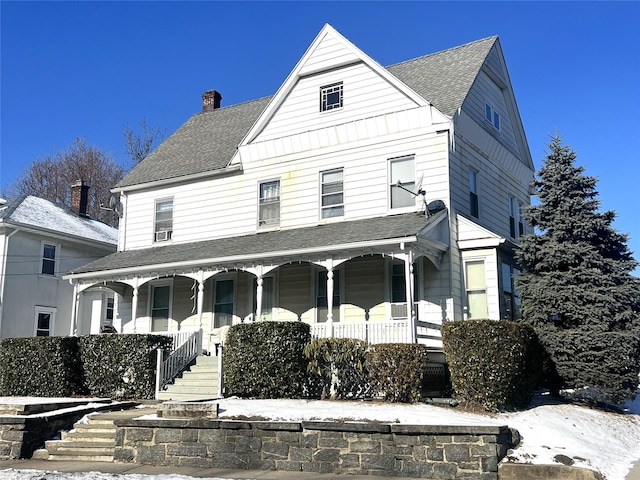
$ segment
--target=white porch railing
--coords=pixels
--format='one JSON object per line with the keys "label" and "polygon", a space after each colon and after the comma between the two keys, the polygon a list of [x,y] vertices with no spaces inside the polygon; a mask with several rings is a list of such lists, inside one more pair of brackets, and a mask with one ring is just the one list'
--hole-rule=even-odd
{"label": "white porch railing", "polygon": [[163,359],[163,352],[161,348],[157,350],[156,394],[156,399],[161,390],[170,382],[193,360],[202,352],[202,330],[192,332],[188,332],[167,333],[166,335],[173,338],[173,342],[172,351],[166,359]]}
{"label": "white porch railing", "polygon": [[311,334],[312,338],[353,338],[366,341],[371,344],[390,343],[412,343],[412,338],[410,328],[410,323],[407,319],[381,322],[357,322],[335,323],[331,324],[325,323],[311,325]]}

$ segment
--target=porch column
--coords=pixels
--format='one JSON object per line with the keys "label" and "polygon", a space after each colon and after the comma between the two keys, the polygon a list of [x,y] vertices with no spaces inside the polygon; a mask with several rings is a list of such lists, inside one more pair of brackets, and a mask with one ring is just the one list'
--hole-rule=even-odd
{"label": "porch column", "polygon": [[198,281],[197,305],[197,310],[199,326],[199,330],[203,330],[203,323],[202,319],[203,315],[204,291],[204,282],[202,272],[201,270]]}
{"label": "porch column", "polygon": [[413,261],[414,257],[413,252],[409,251],[404,258],[405,274],[406,301],[407,303],[407,318],[410,330],[410,339],[413,344],[416,340],[416,315],[413,295],[414,293],[414,282]]}
{"label": "porch column", "polygon": [[78,285],[74,283],[73,294],[73,298],[71,318],[70,335],[74,337],[77,333],[77,322],[79,302],[79,298]]}
{"label": "porch column", "polygon": [[329,338],[333,338],[333,302],[334,280],[334,274],[333,269],[328,269],[327,274],[327,307],[328,311],[327,316],[327,334]]}
{"label": "porch column", "polygon": [[260,274],[257,278],[256,297],[256,311],[255,313],[256,317],[254,321],[259,321],[261,318],[262,309],[263,289],[263,278]]}
{"label": "porch column", "polygon": [[133,329],[133,333],[137,333],[137,315],[138,293],[138,289],[137,285],[133,287],[132,306],[132,315]]}

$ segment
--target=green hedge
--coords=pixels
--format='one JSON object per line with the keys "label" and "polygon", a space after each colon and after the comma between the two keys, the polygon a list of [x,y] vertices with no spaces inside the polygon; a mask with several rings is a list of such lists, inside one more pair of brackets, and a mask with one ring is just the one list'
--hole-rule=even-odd
{"label": "green hedge", "polygon": [[225,386],[227,395],[233,396],[263,398],[298,398],[302,396],[307,382],[307,371],[308,361],[304,354],[304,346],[310,342],[310,328],[308,324],[300,322],[287,322],[262,321],[254,323],[230,326],[223,352]]}
{"label": "green hedge", "polygon": [[167,348],[171,342],[171,337],[157,335],[93,335],[78,337],[40,337],[12,338],[0,340],[0,394],[7,396],[65,397],[87,395],[120,399],[149,399],[155,397],[156,359],[156,347]]}
{"label": "green hedge", "polygon": [[545,357],[544,352],[533,329],[526,324],[507,321],[477,320],[447,322],[442,329],[445,355],[449,366],[453,389],[458,400],[480,405],[489,410],[507,410],[525,407],[530,401],[534,391],[539,385]]}
{"label": "green hedge", "polygon": [[87,393],[84,384],[81,362],[78,350],[78,339],[74,337],[30,337],[28,338],[9,338],[0,340],[0,393],[5,396],[67,397],[74,395]]}
{"label": "green hedge", "polygon": [[367,359],[367,367],[372,387],[376,395],[380,395],[386,400],[394,402],[416,402],[420,400],[424,382],[428,358],[426,345],[418,344],[381,344],[372,346]]}
{"label": "green hedge", "polygon": [[161,348],[165,350],[170,348],[172,340],[169,336],[147,334],[104,334],[83,336],[79,338],[79,350],[85,374],[87,388],[91,395],[119,399],[150,399],[155,397],[156,368],[157,356],[156,349]]}
{"label": "green hedge", "polygon": [[369,347],[368,343],[357,339],[329,338],[313,339],[305,348],[305,354],[309,361],[308,371],[311,375],[310,382],[310,396],[324,398],[330,397],[334,399],[338,398],[342,399],[349,398],[353,399],[367,397],[370,393],[370,385],[366,363],[366,358]]}

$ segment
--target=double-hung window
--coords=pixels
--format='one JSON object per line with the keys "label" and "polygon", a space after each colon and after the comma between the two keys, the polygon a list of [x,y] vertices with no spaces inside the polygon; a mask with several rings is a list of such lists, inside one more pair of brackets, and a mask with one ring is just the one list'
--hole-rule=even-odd
{"label": "double-hung window", "polygon": [[54,329],[54,325],[56,310],[56,308],[42,307],[37,306],[35,310],[35,336],[52,336]]}
{"label": "double-hung window", "polygon": [[413,206],[415,203],[413,192],[415,187],[415,176],[414,157],[412,156],[389,159],[390,191],[390,204],[392,209]]}
{"label": "double-hung window", "polygon": [[154,232],[154,242],[160,242],[167,241],[172,238],[173,222],[173,198],[166,199],[158,200],[155,203]]}
{"label": "double-hung window", "polygon": [[508,203],[509,213],[509,224],[510,234],[511,238],[516,238],[517,234],[516,233],[516,217],[518,209],[518,205],[516,199],[510,195]]}
{"label": "double-hung window", "polygon": [[280,180],[273,180],[260,183],[259,186],[259,212],[258,227],[278,226],[280,222]]}
{"label": "double-hung window", "polygon": [[512,320],[516,320],[520,319],[521,311],[520,307],[521,303],[519,293],[515,286],[515,277],[520,274],[520,270],[506,262],[502,262],[501,272],[502,288],[503,293],[501,306],[503,319]]}
{"label": "double-hung window", "polygon": [[321,218],[324,219],[344,216],[344,189],[343,168],[321,172]]}
{"label": "double-hung window", "polygon": [[43,245],[42,256],[42,264],[41,273],[44,275],[49,275],[54,276],[56,268],[56,245],[44,243]]}
{"label": "double-hung window", "polygon": [[469,186],[469,190],[470,212],[471,216],[477,218],[479,217],[479,202],[478,198],[477,177],[477,172],[471,168],[468,173]]}
{"label": "double-hung window", "polygon": [[465,284],[467,300],[467,312],[468,318],[479,319],[484,319],[488,317],[488,308],[486,286],[485,264],[483,260],[477,260],[465,262]]}
{"label": "double-hung window", "polygon": [[500,115],[492,106],[487,103],[485,106],[485,118],[496,130],[500,131]]}
{"label": "double-hung window", "polygon": [[323,112],[341,108],[343,107],[343,82],[339,82],[330,85],[324,86],[320,88],[320,111]]}

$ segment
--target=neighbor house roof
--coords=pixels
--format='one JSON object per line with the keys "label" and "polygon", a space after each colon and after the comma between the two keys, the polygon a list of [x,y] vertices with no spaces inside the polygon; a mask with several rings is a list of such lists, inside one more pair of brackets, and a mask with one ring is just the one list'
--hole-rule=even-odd
{"label": "neighbor house roof", "polygon": [[[195,114],[153,152],[126,175],[116,188],[122,188],[223,169],[228,165],[241,141],[267,106],[272,97],[265,97],[260,99]],[[487,56],[498,38],[494,36],[390,66],[387,70],[446,115],[453,118],[464,101]]]}
{"label": "neighbor house roof", "polygon": [[410,213],[383,217],[342,222],[285,230],[258,233],[241,236],[221,238],[199,242],[166,245],[143,249],[122,251],[109,255],[70,272],[71,276],[99,272],[101,276],[150,267],[155,271],[175,265],[186,268],[190,265],[199,266],[209,264],[213,267],[220,264],[236,261],[250,262],[254,259],[265,256],[294,255],[298,252],[313,254],[313,252],[325,252],[333,246],[342,249],[361,248],[374,244],[389,244],[401,239],[413,242],[420,231],[446,217],[444,211],[428,217],[419,213]]}
{"label": "neighbor house roof", "polygon": [[97,220],[87,217],[80,216],[66,207],[55,204],[47,200],[32,195],[21,195],[7,199],[4,204],[0,203],[0,224],[8,224],[17,227],[25,227],[56,235],[64,235],[75,238],[113,245],[117,245],[118,237],[118,230]]}

